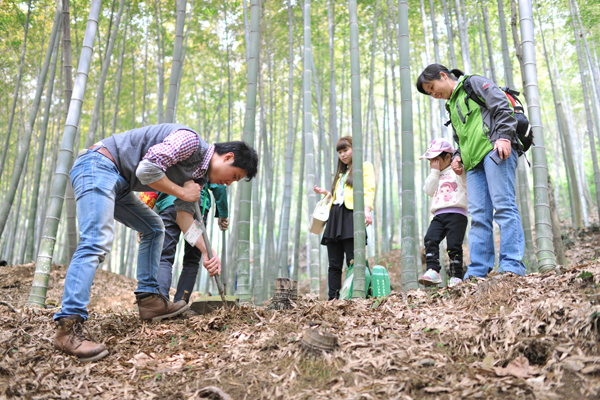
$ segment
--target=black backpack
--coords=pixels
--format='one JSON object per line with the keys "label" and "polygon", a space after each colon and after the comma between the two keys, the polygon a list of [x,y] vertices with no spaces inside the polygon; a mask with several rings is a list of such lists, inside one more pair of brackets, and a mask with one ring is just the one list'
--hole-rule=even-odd
{"label": "black backpack", "polygon": [[[519,149],[519,155],[529,150],[532,145],[534,145],[533,140],[534,139],[531,125],[527,117],[524,113],[524,107],[518,97],[521,93],[507,87],[501,87],[500,89],[504,92],[514,108],[514,117],[517,122],[517,136],[521,145],[521,149]],[[481,107],[486,107],[485,102],[480,99],[474,92],[470,80],[470,76],[468,76],[464,79],[463,86],[468,98],[472,100]],[[492,131],[492,127],[490,127],[490,131]]]}

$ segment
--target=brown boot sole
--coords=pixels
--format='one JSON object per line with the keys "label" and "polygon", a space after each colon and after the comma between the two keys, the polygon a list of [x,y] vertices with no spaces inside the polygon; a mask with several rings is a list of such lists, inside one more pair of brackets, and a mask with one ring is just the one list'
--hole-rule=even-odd
{"label": "brown boot sole", "polygon": [[184,312],[190,308],[191,304],[189,302],[188,304],[180,309],[172,313],[158,316],[151,319],[152,322],[158,322],[164,319],[166,319],[174,317]]}
{"label": "brown boot sole", "polygon": [[85,363],[86,362],[91,362],[99,360],[103,358],[109,354],[108,350],[105,350],[95,356],[87,358],[79,358],[80,361]]}

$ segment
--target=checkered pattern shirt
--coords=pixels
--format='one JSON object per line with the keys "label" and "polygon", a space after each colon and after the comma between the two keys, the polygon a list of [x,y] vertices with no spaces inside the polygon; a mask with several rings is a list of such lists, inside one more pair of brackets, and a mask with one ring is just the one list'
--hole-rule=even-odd
{"label": "checkered pattern shirt", "polygon": [[[197,134],[188,130],[177,130],[166,137],[164,141],[151,147],[143,159],[147,160],[161,168],[164,171],[171,166],[190,157],[198,149],[200,142]],[[193,179],[199,179],[205,176],[215,149],[214,145],[210,145],[207,151],[202,163],[193,171]]]}

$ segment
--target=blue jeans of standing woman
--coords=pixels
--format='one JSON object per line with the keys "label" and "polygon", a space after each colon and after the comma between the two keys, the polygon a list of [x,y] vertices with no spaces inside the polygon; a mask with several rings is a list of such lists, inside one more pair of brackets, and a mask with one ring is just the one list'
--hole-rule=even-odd
{"label": "blue jeans of standing woman", "polygon": [[69,266],[65,279],[61,311],[54,315],[54,320],[72,315],[78,315],[87,320],[87,306],[89,302],[91,288],[96,270],[110,252],[114,237],[114,221],[116,220],[141,233],[141,240],[138,253],[137,272],[138,285],[135,292],[159,293],[159,285],[157,279],[157,272],[164,235],[164,226],[159,216],[149,208],[130,191],[128,182],[121,176],[115,164],[105,156],[94,150],[90,150],[77,159],[70,172],[71,180],[76,196],[80,241]]}
{"label": "blue jeans of standing woman", "polygon": [[465,279],[471,276],[484,277],[494,268],[494,247],[493,220],[500,226],[499,272],[510,272],[520,275],[525,275],[525,267],[522,261],[524,256],[525,240],[520,217],[515,198],[515,175],[518,159],[517,152],[513,149],[510,156],[498,165],[490,158],[489,154],[474,168],[467,172],[467,187],[468,211],[471,216],[471,227],[469,235],[470,264],[465,275]]}

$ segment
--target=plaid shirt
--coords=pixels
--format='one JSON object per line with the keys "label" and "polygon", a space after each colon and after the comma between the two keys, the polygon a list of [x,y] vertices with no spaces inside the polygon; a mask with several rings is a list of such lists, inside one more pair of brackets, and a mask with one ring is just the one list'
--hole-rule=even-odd
{"label": "plaid shirt", "polygon": [[[177,130],[166,137],[164,141],[151,147],[143,159],[147,160],[161,168],[164,171],[171,166],[190,157],[198,149],[200,142],[197,134],[188,130]],[[193,178],[198,179],[202,178],[206,175],[210,161],[214,153],[215,147],[210,144],[203,161],[193,172]]]}

